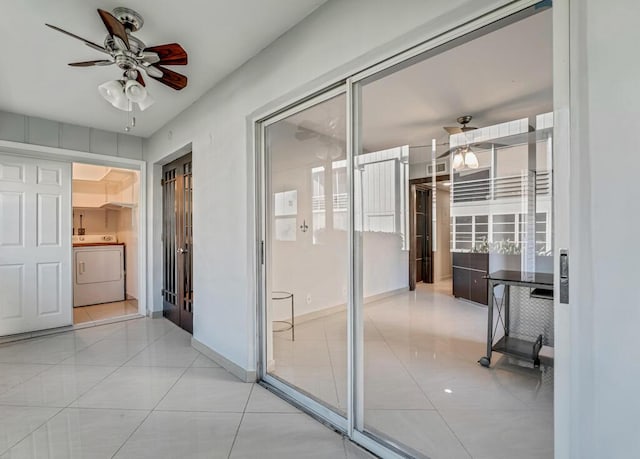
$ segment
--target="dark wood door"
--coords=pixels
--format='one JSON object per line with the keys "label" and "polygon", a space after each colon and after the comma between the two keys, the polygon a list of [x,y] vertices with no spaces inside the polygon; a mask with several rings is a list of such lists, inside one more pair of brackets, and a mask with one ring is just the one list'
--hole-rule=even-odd
{"label": "dark wood door", "polygon": [[193,193],[192,164],[191,153],[164,166],[162,183],[163,195],[163,315],[182,328],[193,333],[193,288],[192,284],[193,272],[192,260],[193,250],[192,239]]}
{"label": "dark wood door", "polygon": [[422,189],[416,188],[416,282],[433,283],[433,255],[431,233],[432,210],[431,195],[431,190]]}
{"label": "dark wood door", "polygon": [[410,243],[409,266],[409,284],[410,290],[415,290],[417,282],[433,283],[432,215],[432,191],[428,186],[421,183],[415,183],[410,186],[409,200],[410,214]]}

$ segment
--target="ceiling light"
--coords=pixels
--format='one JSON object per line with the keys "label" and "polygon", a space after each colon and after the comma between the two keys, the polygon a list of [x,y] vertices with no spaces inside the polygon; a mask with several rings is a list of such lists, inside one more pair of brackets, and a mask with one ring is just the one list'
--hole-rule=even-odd
{"label": "ceiling light", "polygon": [[472,169],[477,169],[479,166],[479,162],[477,157],[475,153],[467,146],[457,149],[452,162],[452,168],[455,170],[459,170],[467,168]]}
{"label": "ceiling light", "polygon": [[143,111],[154,103],[155,101],[149,94],[145,87],[135,80],[129,80],[125,83],[124,92],[126,97],[132,102],[136,102],[142,111]]}
{"label": "ceiling light", "polygon": [[471,169],[477,169],[479,166],[479,162],[477,157],[473,151],[469,148],[467,148],[467,150],[464,155],[464,165]]}
{"label": "ceiling light", "polygon": [[452,167],[454,170],[458,170],[462,168],[464,165],[464,157],[460,149],[458,149],[455,154],[453,158]]}
{"label": "ceiling light", "polygon": [[131,105],[124,92],[124,84],[123,80],[113,80],[104,83],[98,86],[98,90],[101,96],[116,108],[125,111],[131,111]]}

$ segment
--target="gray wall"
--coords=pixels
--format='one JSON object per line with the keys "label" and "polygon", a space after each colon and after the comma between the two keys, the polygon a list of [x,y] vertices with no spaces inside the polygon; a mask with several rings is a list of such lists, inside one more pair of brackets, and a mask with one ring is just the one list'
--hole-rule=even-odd
{"label": "gray wall", "polygon": [[68,124],[50,120],[0,111],[0,140],[4,140],[66,149],[121,157],[142,160],[142,138],[131,135],[105,131],[92,128]]}

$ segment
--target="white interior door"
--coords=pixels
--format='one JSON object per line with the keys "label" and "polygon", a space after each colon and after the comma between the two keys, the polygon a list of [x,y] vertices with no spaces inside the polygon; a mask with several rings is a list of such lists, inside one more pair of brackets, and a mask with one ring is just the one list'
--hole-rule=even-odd
{"label": "white interior door", "polygon": [[71,164],[67,163],[20,157],[0,154],[0,336],[63,326],[72,324],[71,289]]}

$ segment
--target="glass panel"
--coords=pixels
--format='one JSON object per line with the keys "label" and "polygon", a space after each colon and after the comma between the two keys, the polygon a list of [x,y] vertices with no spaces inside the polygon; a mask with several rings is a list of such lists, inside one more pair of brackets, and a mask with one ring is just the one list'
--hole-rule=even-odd
{"label": "glass panel", "polygon": [[268,210],[267,271],[267,339],[268,373],[280,379],[340,413],[346,413],[347,383],[346,307],[348,282],[348,220],[347,216],[348,196],[345,144],[345,126],[346,96],[340,95],[274,123],[266,127],[266,145],[267,181],[269,193]]}
{"label": "glass panel", "polygon": [[[353,89],[358,108],[354,157],[355,276],[357,349],[362,351],[356,388],[363,388],[354,426],[419,458],[553,456],[553,369],[548,360],[534,369],[534,361],[496,352],[487,369],[477,364],[494,342],[487,332],[490,323],[487,275],[496,270],[545,270],[539,253],[550,249],[552,205],[551,183],[552,81],[551,10],[546,10],[480,36],[435,50],[365,80]],[[553,314],[548,300],[530,298],[530,290],[513,286],[510,291],[510,317],[511,331],[527,342],[534,331],[546,345],[553,346]],[[406,190],[430,187],[433,215],[427,222],[411,215],[411,225],[404,224],[407,213],[425,210],[404,198]],[[422,248],[415,232],[429,234],[430,259],[414,257]],[[410,272],[432,272],[434,283],[410,282]],[[507,299],[500,287],[495,294]]]}

